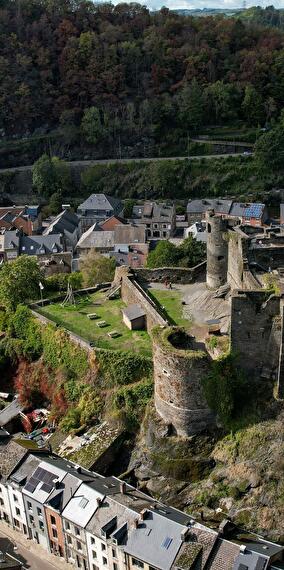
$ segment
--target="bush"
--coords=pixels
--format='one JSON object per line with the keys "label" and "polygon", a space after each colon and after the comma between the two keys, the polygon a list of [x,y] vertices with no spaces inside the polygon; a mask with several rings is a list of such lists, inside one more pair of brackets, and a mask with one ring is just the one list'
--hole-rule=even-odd
{"label": "bush", "polygon": [[105,384],[109,387],[132,383],[143,378],[148,378],[152,372],[152,359],[131,353],[118,350],[114,351],[106,349],[100,349],[96,351],[96,357],[98,361],[100,371],[105,381]]}

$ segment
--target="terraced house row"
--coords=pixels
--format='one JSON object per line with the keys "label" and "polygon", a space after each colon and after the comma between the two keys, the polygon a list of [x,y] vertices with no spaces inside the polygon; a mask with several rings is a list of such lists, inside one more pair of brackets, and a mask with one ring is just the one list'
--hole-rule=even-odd
{"label": "terraced house row", "polygon": [[255,535],[244,533],[226,519],[216,531],[196,522],[191,516],[159,502],[115,477],[105,477],[87,470],[46,450],[30,451],[11,439],[0,446],[0,514],[2,519],[29,539],[35,541],[48,551],[63,558],[77,568],[87,570],[258,570],[284,570],[284,547],[267,541]]}

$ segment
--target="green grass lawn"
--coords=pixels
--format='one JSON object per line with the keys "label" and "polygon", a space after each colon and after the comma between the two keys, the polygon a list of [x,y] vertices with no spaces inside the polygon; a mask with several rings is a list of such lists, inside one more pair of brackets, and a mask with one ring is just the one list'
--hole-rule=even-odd
{"label": "green grass lawn", "polygon": [[166,290],[150,289],[151,296],[155,298],[158,302],[164,309],[169,318],[173,320],[176,325],[181,326],[189,330],[191,326],[191,321],[183,317],[183,313],[181,301],[182,299],[182,294],[180,291],[172,290]]}
{"label": "green grass lawn", "polygon": [[[79,299],[76,306],[65,305],[63,308],[60,303],[54,303],[42,308],[38,309],[39,312],[59,325],[77,334],[100,348],[127,350],[138,352],[146,356],[151,356],[152,350],[150,337],[146,331],[131,331],[123,324],[121,309],[126,306],[121,299],[111,300],[105,300],[105,293],[99,292],[89,296]],[[110,338],[107,333],[116,329],[120,336],[116,338]],[[99,319],[93,320],[88,319],[87,313],[97,313]],[[97,322],[105,320],[108,325],[101,329],[97,326]],[[101,305],[95,305],[95,303],[101,303]]]}

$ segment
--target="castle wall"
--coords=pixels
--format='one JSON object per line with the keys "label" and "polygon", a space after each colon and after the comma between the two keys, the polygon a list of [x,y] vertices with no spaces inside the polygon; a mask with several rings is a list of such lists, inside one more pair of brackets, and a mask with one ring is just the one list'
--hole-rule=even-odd
{"label": "castle wall", "polygon": [[233,292],[231,300],[231,348],[237,355],[240,366],[248,372],[260,375],[262,370],[266,365],[266,358],[270,359],[270,355],[267,355],[267,348],[273,327],[275,317],[279,315],[280,305],[280,298],[272,295],[267,299],[267,292],[263,291],[239,291]]}
{"label": "castle wall", "polygon": [[282,303],[281,310],[281,325],[280,340],[279,361],[278,366],[277,387],[277,397],[281,399],[284,399],[284,306]]}
{"label": "castle wall", "polygon": [[192,268],[169,267],[165,267],[153,269],[141,268],[135,268],[135,275],[139,281],[143,282],[162,282],[166,281],[174,283],[187,284],[192,282],[200,276],[200,275],[205,274],[206,266],[206,261],[205,261]]}
{"label": "castle wall", "polygon": [[170,329],[155,331],[153,342],[154,381],[155,387],[155,406],[158,413],[167,424],[171,424],[179,436],[188,436],[200,432],[215,425],[215,416],[208,407],[202,389],[202,379],[208,374],[210,363],[209,356],[205,352],[190,350],[176,349],[168,342],[164,340],[163,335],[168,333]]}
{"label": "castle wall", "polygon": [[216,289],[225,284],[227,280],[228,256],[227,222],[219,216],[215,215],[213,210],[206,212],[207,231],[207,273],[206,278],[207,286],[211,289]]}
{"label": "castle wall", "polygon": [[146,314],[146,326],[148,333],[155,325],[167,326],[167,322],[165,318],[159,313],[156,307],[154,302],[146,292],[142,288],[132,277],[124,276],[121,281],[121,298],[127,305],[136,304],[140,305],[145,310]]}

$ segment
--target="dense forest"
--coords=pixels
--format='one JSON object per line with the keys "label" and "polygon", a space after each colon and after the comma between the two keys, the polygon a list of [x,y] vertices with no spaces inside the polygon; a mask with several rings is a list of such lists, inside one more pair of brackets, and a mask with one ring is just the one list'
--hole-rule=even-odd
{"label": "dense forest", "polygon": [[247,23],[237,17],[227,18],[221,16],[197,18],[179,15],[164,8],[152,14],[145,6],[137,4],[96,4],[87,0],[0,0],[0,133],[2,137],[40,135],[57,130],[67,146],[83,141],[84,145],[109,144],[112,140],[117,145],[149,140],[175,142],[211,124],[244,124],[255,126],[271,123],[280,113],[284,97],[284,35],[281,30],[261,26],[248,19]]}

